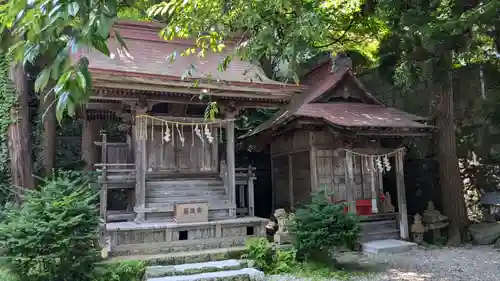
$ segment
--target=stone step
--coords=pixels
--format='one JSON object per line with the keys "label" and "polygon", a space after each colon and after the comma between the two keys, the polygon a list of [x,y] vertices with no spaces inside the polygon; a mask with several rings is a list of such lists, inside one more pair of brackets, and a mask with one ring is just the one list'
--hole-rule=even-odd
{"label": "stone step", "polygon": [[215,272],[204,273],[198,274],[179,276],[162,277],[156,278],[150,278],[146,281],[224,281],[222,280],[231,281],[241,280],[248,281],[259,281],[264,279],[264,273],[256,269],[250,268],[242,268],[244,269]]}
{"label": "stone step", "polygon": [[235,270],[237,270],[248,267],[248,262],[239,260],[233,259],[231,260],[213,261],[197,263],[191,263],[179,265],[163,266],[150,266],[146,268],[145,275],[145,279],[154,278],[176,276],[191,275],[212,272]]}
{"label": "stone step", "polygon": [[142,255],[113,256],[106,260],[99,263],[100,264],[107,264],[133,260],[134,261],[142,261],[146,266],[169,265],[181,265],[187,263],[200,263],[214,261],[220,261],[230,259],[239,259],[245,252],[245,246],[234,246],[232,247],[201,250],[185,251],[166,253]]}
{"label": "stone step", "polygon": [[396,220],[383,220],[379,221],[361,222],[362,233],[369,233],[382,231],[389,230],[398,230],[399,232],[398,224]]}
{"label": "stone step", "polygon": [[392,239],[386,239],[384,240],[380,240],[362,243],[362,251],[365,253],[375,254],[384,253],[399,253],[406,252],[410,251],[417,246],[417,244],[410,242],[400,240]]}

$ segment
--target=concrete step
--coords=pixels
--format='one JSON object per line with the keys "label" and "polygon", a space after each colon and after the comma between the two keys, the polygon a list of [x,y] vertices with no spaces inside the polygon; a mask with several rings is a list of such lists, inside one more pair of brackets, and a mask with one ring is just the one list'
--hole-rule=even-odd
{"label": "concrete step", "polygon": [[365,253],[375,254],[384,253],[397,253],[406,252],[410,251],[417,246],[417,244],[410,242],[400,240],[392,239],[386,239],[384,240],[380,240],[362,243],[362,251]]}
{"label": "concrete step", "polygon": [[240,280],[259,281],[264,279],[264,273],[256,269],[250,268],[242,268],[244,269],[215,272],[204,273],[198,274],[179,276],[162,277],[156,278],[150,278],[146,281],[221,281],[225,280],[229,281]]}
{"label": "concrete step", "polygon": [[382,231],[389,230],[399,230],[398,225],[396,220],[381,220],[379,221],[378,221],[361,222],[362,233],[369,233]]}
{"label": "concrete step", "polygon": [[163,266],[151,266],[146,268],[145,275],[145,279],[163,277],[178,276],[198,274],[212,272],[222,271],[237,270],[248,267],[248,262],[234,259],[231,260],[213,261],[197,263],[191,263],[179,265]]}

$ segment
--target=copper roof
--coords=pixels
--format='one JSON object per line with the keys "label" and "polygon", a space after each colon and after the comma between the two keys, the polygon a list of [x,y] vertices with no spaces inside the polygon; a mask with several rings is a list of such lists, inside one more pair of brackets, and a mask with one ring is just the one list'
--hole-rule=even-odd
{"label": "copper roof", "polygon": [[[222,53],[207,52],[202,58],[194,54],[187,56],[180,56],[187,48],[195,48],[194,42],[189,40],[180,40],[166,41],[159,38],[158,34],[162,26],[157,24],[134,22],[122,22],[114,26],[125,40],[128,52],[121,49],[115,37],[111,37],[107,44],[112,55],[108,57],[97,51],[93,50],[81,53],[88,57],[90,62],[89,68],[97,74],[102,73],[115,73],[121,76],[161,78],[165,80],[182,81],[184,76],[186,80],[197,79],[213,81],[217,83],[222,83],[272,89],[289,89],[300,90],[299,86],[286,84],[268,79],[260,67],[245,61],[240,60],[234,56],[226,71],[219,72],[218,67],[224,58],[232,54],[231,46],[227,46]],[[191,69],[191,76],[184,75]],[[176,54],[174,60],[170,60],[172,54]]]}
{"label": "copper roof", "polygon": [[325,121],[336,126],[347,127],[367,127],[390,128],[412,128],[419,129],[434,128],[431,126],[414,121],[422,119],[421,117],[398,110],[394,108],[377,105],[357,103],[312,103],[303,105],[294,115],[317,118],[321,118]]}

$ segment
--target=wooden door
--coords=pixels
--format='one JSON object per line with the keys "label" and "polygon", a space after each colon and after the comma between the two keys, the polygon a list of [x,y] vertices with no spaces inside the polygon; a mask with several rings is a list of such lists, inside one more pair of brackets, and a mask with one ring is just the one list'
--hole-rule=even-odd
{"label": "wooden door", "polygon": [[202,140],[194,133],[190,127],[179,129],[182,135],[177,131],[171,133],[171,140],[167,143],[163,138],[163,129],[159,126],[155,126],[154,134],[149,136],[147,142],[148,164],[148,170],[182,172],[217,172],[217,160],[213,159],[217,157],[218,138],[214,138],[213,142],[209,143],[206,138]]}

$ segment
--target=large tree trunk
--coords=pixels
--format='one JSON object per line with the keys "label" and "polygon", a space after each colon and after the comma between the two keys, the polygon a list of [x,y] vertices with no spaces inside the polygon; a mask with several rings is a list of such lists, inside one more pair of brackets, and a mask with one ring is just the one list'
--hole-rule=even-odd
{"label": "large tree trunk", "polygon": [[11,108],[10,117],[13,122],[8,129],[8,140],[9,152],[11,160],[11,170],[12,184],[17,187],[21,187],[27,189],[35,189],[35,182],[32,157],[31,152],[30,129],[29,95],[28,91],[26,75],[23,66],[19,64],[12,67],[11,76],[14,82],[18,98],[18,105]]}
{"label": "large tree trunk", "polygon": [[42,150],[43,166],[43,172],[45,177],[51,177],[53,173],[55,168],[56,154],[56,113],[54,101],[54,94],[52,90],[51,92],[40,99],[40,107],[42,111],[43,125],[44,129],[43,138]]}
{"label": "large tree trunk", "polygon": [[[444,213],[448,216],[450,224],[449,229],[449,245],[457,245],[461,244],[463,235],[468,222],[465,205],[463,189],[463,184],[460,175],[459,166],[456,148],[456,138],[454,114],[453,103],[453,95],[451,77],[441,77],[442,82],[433,86],[436,91],[436,97],[438,97],[436,112],[436,124],[440,130],[437,133],[438,153],[437,153],[439,165],[442,205]],[[447,75],[451,76],[450,71]]]}

